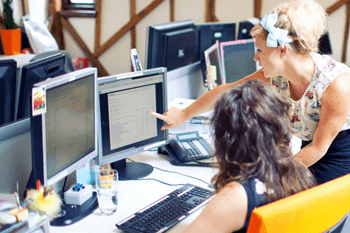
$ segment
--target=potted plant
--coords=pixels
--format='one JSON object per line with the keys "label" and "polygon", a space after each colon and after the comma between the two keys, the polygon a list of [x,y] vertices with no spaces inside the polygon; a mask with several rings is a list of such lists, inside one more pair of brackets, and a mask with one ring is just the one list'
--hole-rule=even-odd
{"label": "potted plant", "polygon": [[12,55],[19,54],[21,50],[21,29],[19,28],[15,28],[15,26],[13,16],[13,11],[12,4],[13,0],[0,0],[2,1],[2,5],[3,13],[5,24],[6,29],[0,31],[3,48],[5,55]]}

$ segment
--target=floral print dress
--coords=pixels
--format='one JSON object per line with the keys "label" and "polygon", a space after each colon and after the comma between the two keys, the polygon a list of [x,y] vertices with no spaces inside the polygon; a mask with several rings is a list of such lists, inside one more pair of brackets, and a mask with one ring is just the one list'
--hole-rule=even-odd
{"label": "floral print dress", "polygon": [[[292,126],[294,130],[294,134],[301,139],[305,141],[311,141],[312,139],[320,118],[320,112],[322,105],[322,98],[323,94],[332,81],[340,74],[345,72],[350,74],[350,68],[344,64],[333,60],[330,56],[313,53],[314,54],[310,54],[314,61],[315,65],[315,73],[307,89],[303,95],[299,100],[294,100],[290,98],[289,83],[287,79],[283,77],[279,77],[271,78],[270,83],[271,87],[291,104],[290,114]],[[349,115],[341,130],[345,130],[350,128],[350,115]]]}

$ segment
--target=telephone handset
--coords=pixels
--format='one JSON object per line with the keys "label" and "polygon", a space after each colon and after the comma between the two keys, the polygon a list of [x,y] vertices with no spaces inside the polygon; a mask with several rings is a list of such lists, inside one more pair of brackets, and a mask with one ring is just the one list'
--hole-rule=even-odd
{"label": "telephone handset", "polygon": [[175,165],[185,165],[187,164],[191,166],[189,163],[194,162],[198,162],[195,164],[202,164],[202,166],[210,166],[209,163],[200,163],[200,160],[207,159],[212,157],[214,152],[212,148],[209,144],[204,138],[200,137],[197,131],[189,132],[184,133],[176,134],[176,139],[171,139],[168,144],[158,150],[161,154],[164,149],[172,159],[171,163]]}

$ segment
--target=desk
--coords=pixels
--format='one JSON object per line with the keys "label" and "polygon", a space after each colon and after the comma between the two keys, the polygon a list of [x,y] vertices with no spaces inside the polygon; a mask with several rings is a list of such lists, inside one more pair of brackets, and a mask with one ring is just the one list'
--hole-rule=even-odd
{"label": "desk", "polygon": [[[119,181],[118,208],[117,212],[110,216],[102,216],[99,209],[98,209],[84,219],[69,226],[61,227],[51,227],[51,233],[59,233],[63,232],[68,233],[107,232],[122,232],[114,225],[118,222],[129,216],[144,207],[148,205],[172,191],[180,187],[181,186],[167,186],[156,181],[146,180],[139,180],[137,181]],[[201,179],[209,183],[211,179],[216,173],[218,169],[203,167],[184,167],[174,166],[170,164],[170,158],[163,155],[159,155],[153,151],[149,151],[129,157],[136,162],[143,162],[162,169],[174,171]],[[177,174],[169,173],[155,169],[150,175],[144,178],[153,178],[158,179],[167,183],[178,184],[182,184],[189,183],[207,188],[209,187],[201,181]],[[189,216],[167,232],[181,232],[198,216],[202,209],[200,209]]]}

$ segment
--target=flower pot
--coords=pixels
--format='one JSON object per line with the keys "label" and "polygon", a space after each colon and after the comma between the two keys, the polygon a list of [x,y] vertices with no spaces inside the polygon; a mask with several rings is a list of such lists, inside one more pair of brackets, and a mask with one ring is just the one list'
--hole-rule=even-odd
{"label": "flower pot", "polygon": [[10,29],[0,30],[2,43],[3,48],[5,55],[11,55],[20,54],[21,48],[21,29],[19,28],[17,29]]}

